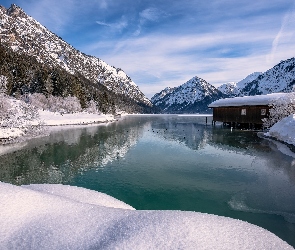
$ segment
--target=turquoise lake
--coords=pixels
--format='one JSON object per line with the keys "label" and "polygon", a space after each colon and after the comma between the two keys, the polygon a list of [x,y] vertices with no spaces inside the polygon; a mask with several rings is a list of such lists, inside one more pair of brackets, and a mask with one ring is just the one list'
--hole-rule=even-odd
{"label": "turquoise lake", "polygon": [[267,229],[295,247],[295,158],[282,153],[277,148],[277,144],[269,140],[258,137],[257,132],[251,131],[231,130],[220,125],[212,126],[210,116],[207,125],[205,116],[149,115],[123,117],[117,122],[105,125],[63,129],[52,133],[46,137],[33,139],[23,144],[21,148],[13,152],[0,155],[0,181],[18,185],[34,183],[59,183],[83,187],[103,192],[127,203],[137,209],[146,210],[180,210],[195,211],[219,215],[243,220]]}

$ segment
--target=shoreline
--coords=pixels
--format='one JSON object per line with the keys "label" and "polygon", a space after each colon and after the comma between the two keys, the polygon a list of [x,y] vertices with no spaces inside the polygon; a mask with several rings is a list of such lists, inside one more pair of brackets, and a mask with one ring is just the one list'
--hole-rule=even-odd
{"label": "shoreline", "polygon": [[276,145],[277,149],[278,150],[282,153],[284,154],[292,157],[295,158],[295,145],[291,144],[277,138],[272,136],[266,135],[266,133],[262,132],[258,132],[257,135],[258,137],[269,141]]}
{"label": "shoreline", "polygon": [[[114,116],[109,114],[106,115],[82,113],[66,114],[60,115],[62,114],[42,111],[43,115],[40,115],[40,119],[29,126],[25,127],[25,126],[18,128],[0,128],[0,155],[16,151],[25,146],[27,142],[33,139],[49,136],[51,132],[74,128],[80,128],[92,126],[106,125],[113,122],[118,121],[118,118],[114,118]],[[125,116],[125,114],[121,116]]]}

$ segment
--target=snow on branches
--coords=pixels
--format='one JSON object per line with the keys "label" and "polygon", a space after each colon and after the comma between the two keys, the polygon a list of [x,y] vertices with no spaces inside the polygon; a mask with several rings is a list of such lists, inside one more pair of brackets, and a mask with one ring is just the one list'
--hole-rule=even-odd
{"label": "snow on branches", "polygon": [[70,113],[81,112],[82,110],[80,103],[77,97],[70,97],[72,96],[66,97],[59,97],[53,96],[51,95],[47,97],[44,95],[40,93],[35,93],[29,96],[29,100],[30,104],[40,109],[52,111],[50,112],[58,112],[62,114]]}
{"label": "snow on branches", "polygon": [[12,142],[18,138],[22,136],[32,136],[41,134],[43,131],[39,117],[38,109],[22,101],[8,96],[3,93],[0,93],[0,143],[4,144]]}
{"label": "snow on branches", "polygon": [[7,77],[6,77],[2,75],[0,75],[0,93],[5,93],[7,88]]}
{"label": "snow on branches", "polygon": [[272,126],[276,123],[283,119],[291,114],[295,114],[295,92],[291,92],[277,99],[275,99],[268,105],[272,108],[269,111],[270,113],[268,118],[263,118],[263,123],[264,127],[268,128]]}

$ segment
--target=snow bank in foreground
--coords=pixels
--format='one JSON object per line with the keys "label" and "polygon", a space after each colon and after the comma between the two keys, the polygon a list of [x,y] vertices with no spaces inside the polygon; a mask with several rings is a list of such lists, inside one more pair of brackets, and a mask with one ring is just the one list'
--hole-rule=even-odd
{"label": "snow bank in foreground", "polygon": [[276,236],[266,230],[243,221],[212,215],[193,212],[169,211],[135,211],[128,205],[104,194],[80,188],[60,185],[44,184],[25,186],[16,186],[0,182],[0,249],[7,249],[294,249]]}
{"label": "snow bank in foreground", "polygon": [[295,145],[295,115],[292,114],[287,117],[284,118],[280,121],[275,124],[270,128],[269,132],[265,133],[266,136],[270,136],[282,141],[286,142],[286,143]]}

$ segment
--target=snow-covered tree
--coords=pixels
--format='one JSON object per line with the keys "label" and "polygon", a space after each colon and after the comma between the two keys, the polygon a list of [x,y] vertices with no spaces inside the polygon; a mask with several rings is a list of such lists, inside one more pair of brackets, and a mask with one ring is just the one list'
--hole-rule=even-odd
{"label": "snow-covered tree", "polygon": [[97,107],[97,103],[95,101],[91,100],[88,104],[88,106],[85,110],[86,112],[95,114],[96,113],[100,113]]}
{"label": "snow-covered tree", "polygon": [[279,121],[288,116],[291,114],[295,114],[295,92],[292,92],[285,95],[284,96],[274,100],[273,101],[269,106],[271,106],[269,117],[263,119],[263,125],[268,128],[270,127]]}
{"label": "snow-covered tree", "polygon": [[45,95],[40,93],[35,93],[29,96],[29,101],[31,104],[32,105],[38,108],[39,109],[44,109],[42,110],[48,109],[48,101]]}
{"label": "snow-covered tree", "polygon": [[37,119],[39,115],[37,109],[31,105],[28,104],[20,100],[17,100],[8,96],[4,94],[0,94],[0,108],[1,106],[0,116],[1,120],[0,121],[0,126],[5,127],[13,128],[24,127],[30,126],[32,121],[33,121]]}
{"label": "snow-covered tree", "polygon": [[73,113],[82,111],[80,103],[77,97],[71,97],[71,96],[63,98],[64,97],[57,97],[50,95],[47,97],[44,95],[40,93],[33,93],[29,98],[30,103],[34,106],[40,109],[47,110],[52,111],[50,112],[69,113]]}
{"label": "snow-covered tree", "polygon": [[0,93],[0,120],[3,121],[8,117],[8,112],[11,108],[11,105],[6,95],[2,93]]}
{"label": "snow-covered tree", "polygon": [[0,93],[6,93],[7,87],[7,77],[6,77],[2,75],[0,75]]}

